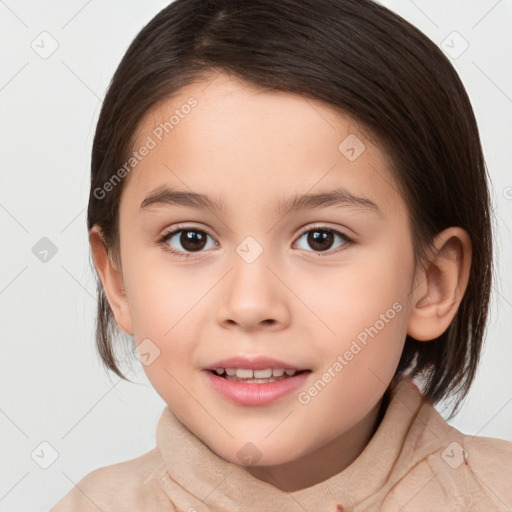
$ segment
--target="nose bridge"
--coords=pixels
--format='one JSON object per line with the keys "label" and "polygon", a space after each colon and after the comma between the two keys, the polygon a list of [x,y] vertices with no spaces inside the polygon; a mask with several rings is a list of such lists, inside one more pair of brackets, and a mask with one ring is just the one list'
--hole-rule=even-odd
{"label": "nose bridge", "polygon": [[267,253],[268,251],[268,246],[265,252],[264,247],[253,235],[247,235],[238,245],[235,250],[238,255],[242,261],[248,265],[251,265],[258,260],[262,259],[261,257],[264,252]]}
{"label": "nose bridge", "polygon": [[269,287],[275,290],[274,283],[269,282],[276,279],[267,267],[269,266],[269,256],[271,251],[261,243],[253,235],[247,235],[235,248],[235,254],[232,260],[233,267],[233,273],[231,287],[233,292],[241,293],[248,296],[255,294],[270,294],[271,291]]}
{"label": "nose bridge", "polygon": [[231,275],[226,284],[218,310],[220,322],[233,321],[244,327],[254,326],[261,322],[276,321],[280,323],[284,321],[287,309],[283,301],[284,299],[279,281],[271,270],[272,264],[268,259],[272,251],[268,250],[253,235],[247,235],[235,248],[235,253],[231,261]]}

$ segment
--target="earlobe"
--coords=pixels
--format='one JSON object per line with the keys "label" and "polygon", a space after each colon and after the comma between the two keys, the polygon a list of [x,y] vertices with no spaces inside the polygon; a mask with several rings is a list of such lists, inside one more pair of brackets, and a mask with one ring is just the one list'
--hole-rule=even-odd
{"label": "earlobe", "polygon": [[407,334],[418,341],[429,341],[442,335],[446,330],[455,316],[468,284],[471,262],[471,241],[466,231],[458,227],[452,227],[445,230],[436,236],[429,260],[423,268],[417,272],[414,290],[413,288]]}
{"label": "earlobe", "polygon": [[118,326],[123,331],[128,334],[133,334],[133,330],[132,321],[121,271],[117,269],[108,254],[107,247],[100,230],[98,226],[93,226],[89,232],[89,240],[92,254],[95,266],[103,285],[104,290]]}

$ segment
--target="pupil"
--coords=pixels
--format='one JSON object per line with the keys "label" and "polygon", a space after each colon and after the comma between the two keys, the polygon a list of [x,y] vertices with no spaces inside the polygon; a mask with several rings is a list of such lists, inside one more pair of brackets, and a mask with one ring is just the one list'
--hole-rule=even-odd
{"label": "pupil", "polygon": [[[318,230],[310,232],[308,236],[308,242],[312,248],[322,251],[326,250],[332,245],[333,241],[333,233],[323,230]],[[327,246],[321,244],[323,243],[325,244],[326,240],[328,242]]]}
{"label": "pupil", "polygon": [[181,233],[180,242],[185,249],[190,250],[194,250],[201,249],[204,245],[206,237],[204,236],[202,232],[189,230],[186,230]]}

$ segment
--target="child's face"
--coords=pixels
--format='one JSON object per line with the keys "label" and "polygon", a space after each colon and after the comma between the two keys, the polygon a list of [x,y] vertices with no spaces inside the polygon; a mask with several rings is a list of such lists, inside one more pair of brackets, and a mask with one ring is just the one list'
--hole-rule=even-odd
{"label": "child's face", "polygon": [[[246,454],[252,465],[279,465],[311,453],[327,444],[363,448],[372,432],[380,400],[397,367],[404,343],[414,277],[412,244],[408,216],[383,153],[360,132],[355,122],[322,103],[286,93],[264,92],[220,74],[215,80],[190,86],[143,120],[135,148],[150,148],[133,170],[120,203],[120,244],[124,283],[129,313],[117,322],[134,335],[137,345],[145,340],[146,373],[153,386],[187,427],[221,457],[241,465]],[[273,357],[289,366],[310,371],[290,379],[292,391],[259,406],[249,401],[241,404],[219,392],[212,384],[213,374],[208,370],[227,357]],[[375,203],[378,209],[347,203],[276,213],[279,202],[303,194],[316,194],[340,188]],[[141,208],[141,204],[156,189],[162,186],[222,199],[223,211],[160,203]],[[188,258],[173,255],[156,242],[179,223],[192,231],[188,243],[182,231],[165,243],[175,250],[191,254]],[[328,236],[327,227],[353,238],[353,244],[337,234]],[[174,114],[172,130],[161,126]],[[269,384],[241,384],[255,390]],[[191,96],[198,105],[186,107]]]}

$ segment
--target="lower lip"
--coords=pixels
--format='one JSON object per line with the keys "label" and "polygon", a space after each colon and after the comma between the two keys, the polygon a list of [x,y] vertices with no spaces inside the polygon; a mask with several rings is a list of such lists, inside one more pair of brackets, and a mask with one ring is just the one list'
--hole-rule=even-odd
{"label": "lower lip", "polygon": [[311,372],[306,371],[281,380],[267,383],[246,383],[228,380],[215,374],[208,370],[204,370],[208,379],[215,390],[228,399],[240,405],[255,406],[266,405],[276,401],[300,387],[305,381]]}

